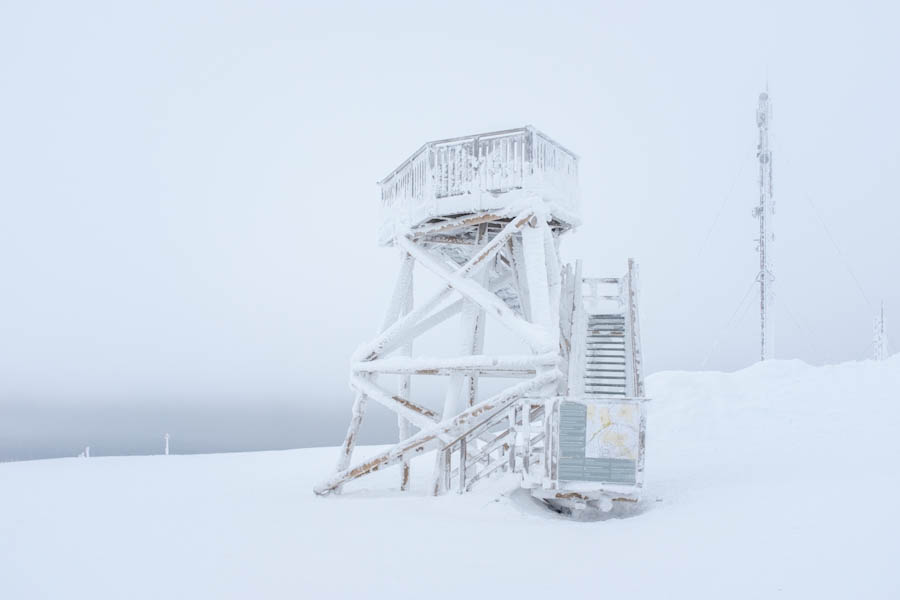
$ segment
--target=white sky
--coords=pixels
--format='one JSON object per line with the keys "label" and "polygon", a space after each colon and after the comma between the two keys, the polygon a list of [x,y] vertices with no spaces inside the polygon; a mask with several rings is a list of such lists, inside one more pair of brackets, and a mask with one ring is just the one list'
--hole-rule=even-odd
{"label": "white sky", "polygon": [[[37,442],[68,448],[119,430],[132,442],[108,441],[109,451],[130,450],[191,418],[227,438],[196,449],[336,444],[349,411],[348,357],[380,324],[397,264],[395,251],[375,247],[378,180],[426,140],[533,124],[580,155],[585,225],[563,244],[566,259],[584,258],[586,275],[618,275],[631,255],[642,264],[643,334],[647,369],[737,369],[756,360],[759,328],[752,295],[732,319],[756,272],[755,221],[749,216],[757,195],[755,105],[767,81],[774,106],[773,139],[777,232],[777,357],[824,363],[869,357],[874,306],[883,298],[889,318],[900,324],[898,140],[900,136],[898,11],[892,3],[578,3],[337,3],[314,9],[295,2],[25,3],[0,6],[0,423],[0,455],[27,456]],[[254,423],[243,446],[233,437]],[[76,414],[92,424],[78,429]]]}

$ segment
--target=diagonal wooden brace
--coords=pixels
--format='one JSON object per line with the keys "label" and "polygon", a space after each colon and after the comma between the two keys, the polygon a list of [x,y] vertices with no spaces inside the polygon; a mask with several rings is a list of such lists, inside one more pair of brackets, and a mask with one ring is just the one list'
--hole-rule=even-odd
{"label": "diagonal wooden brace", "polygon": [[522,318],[513,311],[497,296],[475,282],[461,276],[445,267],[427,251],[406,238],[398,238],[397,242],[419,263],[443,279],[455,290],[484,309],[487,315],[497,318],[501,323],[527,343],[534,352],[543,354],[555,350],[552,337],[546,328],[531,323]]}
{"label": "diagonal wooden brace", "polygon": [[439,419],[437,414],[429,409],[407,399],[392,395],[386,390],[363,377],[355,375],[350,378],[350,385],[360,393],[376,401],[405,418],[420,429],[424,429],[435,425]]}
{"label": "diagonal wooden brace", "polygon": [[[403,343],[395,344],[398,338],[405,339],[407,332],[428,315],[455,289],[456,285],[449,285],[433,295],[430,299],[395,322],[372,341],[362,346],[354,353],[353,361],[372,360],[385,353],[385,348],[390,346],[397,347]],[[505,242],[525,225],[531,217],[531,212],[527,211],[512,221],[474,256],[452,274],[460,280],[464,281],[477,270],[486,266],[501,248]],[[418,252],[424,252],[414,243],[405,238],[397,238],[404,250],[408,244]],[[440,266],[442,272],[448,270],[444,267]],[[483,291],[484,289],[470,282]],[[507,312],[512,313],[507,307]]]}
{"label": "diagonal wooden brace", "polygon": [[496,395],[470,408],[456,416],[419,432],[407,440],[355,466],[337,473],[314,488],[315,493],[319,495],[327,495],[345,483],[377,470],[396,464],[412,457],[440,447],[444,436],[459,436],[476,424],[507,409],[523,396],[555,381],[560,374],[554,369],[511,387]]}

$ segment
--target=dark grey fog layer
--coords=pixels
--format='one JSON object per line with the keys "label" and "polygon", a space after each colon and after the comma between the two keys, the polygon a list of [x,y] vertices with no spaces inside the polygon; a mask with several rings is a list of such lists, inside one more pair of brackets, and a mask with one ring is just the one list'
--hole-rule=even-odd
{"label": "dark grey fog layer", "polygon": [[[0,460],[26,460],[79,455],[89,445],[91,456],[164,453],[164,434],[170,433],[170,452],[180,454],[287,449],[301,447],[334,445],[345,433],[349,416],[336,411],[316,412],[301,404],[268,403],[262,402],[237,407],[203,403],[178,406],[166,403],[150,406],[88,404],[78,407],[42,406],[37,403],[22,405],[5,403],[0,430]],[[396,438],[396,419],[383,411],[372,411],[360,436],[361,443],[388,443]]]}

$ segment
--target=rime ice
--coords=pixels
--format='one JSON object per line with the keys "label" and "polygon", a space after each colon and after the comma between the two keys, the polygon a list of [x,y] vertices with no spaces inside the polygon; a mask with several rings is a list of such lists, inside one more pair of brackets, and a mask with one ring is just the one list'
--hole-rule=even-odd
{"label": "rime ice", "polygon": [[[431,452],[434,458],[429,492],[438,495],[452,489],[463,494],[490,476],[514,472],[522,487],[558,509],[582,509],[589,506],[610,510],[615,502],[637,502],[643,482],[645,424],[636,265],[630,260],[624,277],[596,279],[581,276],[581,263],[562,265],[558,249],[563,237],[579,223],[578,156],[531,126],[427,143],[380,182],[382,211],[378,242],[400,250],[400,270],[380,334],[354,353],[350,383],[355,393],[350,424],[333,476],[314,487],[319,495],[339,492],[344,484],[392,465],[401,465],[400,488],[409,488],[410,459]],[[401,437],[397,445],[352,466],[350,462],[369,399],[396,413]],[[445,358],[415,356],[414,339],[450,318],[459,319],[458,339],[447,341],[456,354]],[[523,350],[510,356],[483,353],[487,324],[499,326],[519,341]],[[410,382],[413,376],[445,377],[447,384],[442,406],[429,405]],[[417,264],[439,278],[445,287],[414,305],[412,281]],[[488,377],[514,380],[505,389],[487,398],[479,392],[479,379]],[[378,379],[387,375],[398,376],[394,388]]]}

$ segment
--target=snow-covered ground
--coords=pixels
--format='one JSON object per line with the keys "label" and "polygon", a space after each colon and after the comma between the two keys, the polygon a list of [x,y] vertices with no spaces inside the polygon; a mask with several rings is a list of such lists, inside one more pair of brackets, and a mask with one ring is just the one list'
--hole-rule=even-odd
{"label": "snow-covered ground", "polygon": [[0,598],[169,599],[387,597],[445,598],[599,597],[706,598],[900,598],[898,491],[900,448],[900,355],[882,363],[864,362],[814,368],[797,361],[775,361],[732,373],[659,373],[650,378],[646,499],[632,511],[594,522],[573,522],[541,508],[509,478],[493,481],[465,496],[427,497],[423,490],[431,465],[429,457],[413,465],[420,491],[400,495],[396,468],[347,486],[344,496],[319,498],[310,489],[333,465],[337,451],[325,448],[243,454],[72,459],[0,464]]}

